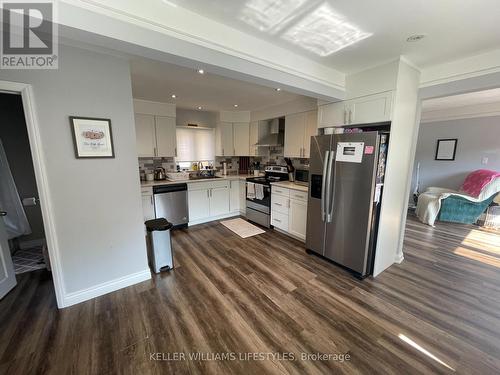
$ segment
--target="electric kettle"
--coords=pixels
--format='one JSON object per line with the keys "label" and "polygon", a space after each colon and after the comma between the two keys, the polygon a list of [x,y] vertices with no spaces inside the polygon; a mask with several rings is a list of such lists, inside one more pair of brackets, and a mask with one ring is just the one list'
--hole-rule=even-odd
{"label": "electric kettle", "polygon": [[166,173],[164,168],[162,167],[157,167],[154,172],[154,179],[157,180],[165,180],[166,178]]}

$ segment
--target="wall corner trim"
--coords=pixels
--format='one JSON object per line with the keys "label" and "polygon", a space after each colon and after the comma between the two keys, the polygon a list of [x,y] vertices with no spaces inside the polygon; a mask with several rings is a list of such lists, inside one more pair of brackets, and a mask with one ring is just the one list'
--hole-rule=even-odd
{"label": "wall corner trim", "polygon": [[149,269],[141,271],[125,276],[79,291],[65,294],[63,297],[63,302],[61,307],[67,307],[92,299],[135,284],[151,279],[151,273]]}

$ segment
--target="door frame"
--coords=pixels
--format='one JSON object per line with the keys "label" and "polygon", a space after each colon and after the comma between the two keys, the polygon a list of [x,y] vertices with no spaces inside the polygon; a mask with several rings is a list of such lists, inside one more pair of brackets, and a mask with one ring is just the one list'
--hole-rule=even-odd
{"label": "door frame", "polygon": [[44,227],[49,256],[53,277],[54,288],[58,307],[60,308],[64,307],[64,294],[65,296],[62,270],[56,230],[52,202],[50,198],[50,191],[47,170],[42,146],[42,142],[40,134],[40,125],[36,113],[34,95],[31,84],[5,81],[0,80],[0,90],[4,92],[16,93],[21,95],[27,130],[38,192]]}

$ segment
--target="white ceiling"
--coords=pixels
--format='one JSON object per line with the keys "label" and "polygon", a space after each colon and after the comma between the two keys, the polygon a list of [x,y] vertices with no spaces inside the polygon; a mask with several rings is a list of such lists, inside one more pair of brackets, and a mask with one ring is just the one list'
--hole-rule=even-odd
{"label": "white ceiling", "polygon": [[422,102],[422,111],[425,112],[438,111],[476,105],[492,103],[500,103],[500,87],[495,89],[487,90],[456,95],[439,98],[429,99]]}
{"label": "white ceiling", "polygon": [[[278,92],[272,88],[237,80],[209,73],[199,74],[195,70],[171,64],[145,59],[136,59],[131,61],[131,67],[132,89],[134,98],[175,104],[180,108],[195,109],[199,106],[208,111],[218,111],[222,110],[233,111],[257,110],[289,102],[304,97],[299,95],[283,91]],[[171,98],[172,93],[176,95],[175,99]],[[233,104],[239,104],[236,109]]]}
{"label": "white ceiling", "polygon": [[[419,66],[424,67],[472,55],[499,47],[500,23],[500,1],[496,0],[347,0],[235,0],[163,0],[167,12],[170,6],[179,6],[245,32],[262,38],[326,65],[347,73],[353,72],[391,60],[403,55]],[[358,27],[361,31],[372,35],[358,42],[327,56],[320,56],[309,50],[285,40],[284,36],[288,30],[325,4],[351,25]],[[407,37],[414,34],[425,34],[427,38],[415,43],[406,42]],[[276,8],[285,10],[281,13],[277,12]],[[269,8],[270,1],[275,8]],[[312,41],[317,44],[322,41],[316,40]]]}

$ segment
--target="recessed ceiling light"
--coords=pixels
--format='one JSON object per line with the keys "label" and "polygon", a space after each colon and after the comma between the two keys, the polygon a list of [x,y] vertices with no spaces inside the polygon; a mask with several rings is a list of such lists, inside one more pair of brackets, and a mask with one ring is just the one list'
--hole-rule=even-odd
{"label": "recessed ceiling light", "polygon": [[425,36],[424,34],[415,34],[410,36],[405,40],[408,42],[416,42],[421,40],[426,37]]}
{"label": "recessed ceiling light", "polygon": [[200,110],[203,108],[200,106],[198,106],[197,109]]}
{"label": "recessed ceiling light", "polygon": [[282,38],[301,47],[321,56],[327,56],[373,35],[372,33],[365,32],[349,22],[343,17],[336,13],[329,5],[325,3],[303,18],[283,34]]}
{"label": "recessed ceiling light", "polygon": [[281,88],[275,88],[275,91],[280,92],[281,90]]}
{"label": "recessed ceiling light", "polygon": [[173,94],[170,96],[175,99],[177,97],[175,96],[177,95]]}
{"label": "recessed ceiling light", "polygon": [[238,107],[238,104],[236,104],[232,105],[236,108]]}
{"label": "recessed ceiling light", "polygon": [[200,74],[204,74],[204,70],[203,69],[199,69],[196,71]]}

